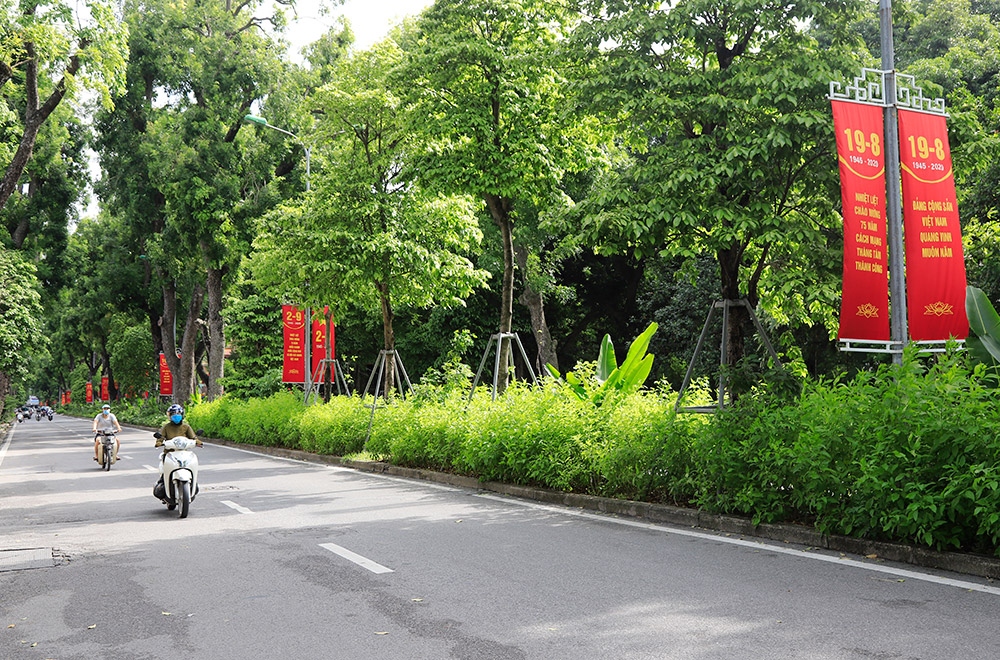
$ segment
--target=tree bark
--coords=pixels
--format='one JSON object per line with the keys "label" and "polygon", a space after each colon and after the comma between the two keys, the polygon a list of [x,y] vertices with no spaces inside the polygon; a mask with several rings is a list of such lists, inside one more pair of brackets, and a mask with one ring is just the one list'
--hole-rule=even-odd
{"label": "tree bark", "polygon": [[[512,324],[514,265],[514,253],[512,231],[513,221],[511,217],[512,204],[510,200],[497,195],[487,194],[484,198],[492,218],[500,230],[504,263],[501,294],[500,326],[499,333],[504,334],[511,332]],[[504,394],[510,377],[508,366],[511,348],[510,339],[504,338],[499,343],[499,367],[497,375],[497,395]]]}
{"label": "tree bark", "polygon": [[376,284],[380,294],[380,301],[383,323],[384,350],[388,352],[385,358],[383,380],[383,394],[387,399],[395,384],[394,324],[394,311],[390,300],[388,283],[380,282]]}
{"label": "tree bark", "polygon": [[[25,65],[25,98],[26,98],[24,131],[17,149],[0,182],[0,210],[4,207],[10,196],[16,188],[19,179],[31,157],[34,144],[41,126],[66,95],[66,78],[75,76],[81,65],[78,56],[72,56],[63,76],[43,103],[39,104],[38,87],[38,61],[34,43],[25,41],[24,48],[27,58]],[[19,227],[12,238],[16,247],[20,250],[27,233],[27,225],[23,229]]]}
{"label": "tree bark", "polygon": [[546,322],[543,295],[532,288],[528,278],[528,249],[516,242],[513,246],[515,256],[524,281],[524,288],[517,300],[529,310],[534,338],[537,346],[535,369],[537,374],[543,374],[546,363],[558,370],[558,361],[556,353],[556,342],[552,337]]}
{"label": "tree bark", "polygon": [[178,358],[174,329],[176,318],[176,287],[174,281],[168,281],[163,285],[164,313],[159,325],[160,335],[166,361],[173,377],[173,401],[184,404],[188,403],[193,396],[195,383],[195,357],[198,328],[198,319],[204,302],[204,291],[200,283],[196,284],[192,293],[180,349],[182,355]]}
{"label": "tree bark", "polygon": [[225,345],[224,322],[222,314],[223,304],[223,279],[228,268],[224,266],[220,268],[208,267],[207,272],[208,318],[208,375],[207,400],[212,401],[222,395],[221,379],[224,375],[224,355]]}

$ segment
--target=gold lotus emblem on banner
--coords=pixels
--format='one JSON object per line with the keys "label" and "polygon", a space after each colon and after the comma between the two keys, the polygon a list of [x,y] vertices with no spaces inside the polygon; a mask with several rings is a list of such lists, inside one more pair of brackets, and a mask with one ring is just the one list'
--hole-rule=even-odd
{"label": "gold lotus emblem on banner", "polygon": [[953,315],[953,305],[940,301],[939,301],[929,305],[925,306],[925,310],[924,314],[928,316],[937,316],[939,317],[947,315]]}
{"label": "gold lotus emblem on banner", "polygon": [[866,304],[859,306],[857,310],[857,315],[870,319],[873,318],[878,318],[878,308],[870,303],[866,303]]}

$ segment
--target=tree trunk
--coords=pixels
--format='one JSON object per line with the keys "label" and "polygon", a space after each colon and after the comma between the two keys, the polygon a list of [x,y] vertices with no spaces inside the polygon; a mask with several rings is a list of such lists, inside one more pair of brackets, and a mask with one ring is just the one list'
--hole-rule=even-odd
{"label": "tree trunk", "polygon": [[[16,188],[19,179],[31,157],[34,144],[41,126],[66,95],[66,80],[73,77],[79,71],[80,61],[76,55],[71,58],[63,76],[43,103],[39,103],[38,88],[38,61],[34,42],[24,42],[24,50],[27,56],[25,64],[25,119],[24,130],[17,149],[0,182],[0,210],[4,207],[10,196]],[[26,226],[21,236],[12,236],[15,245],[19,250],[26,236]],[[20,227],[16,233],[22,233]]]}
{"label": "tree trunk", "polygon": [[394,324],[394,313],[391,303],[388,284],[381,282],[376,285],[380,293],[380,300],[383,324],[384,350],[388,352],[385,358],[383,380],[383,394],[387,399],[395,384]]}
{"label": "tree trunk", "polygon": [[529,310],[532,326],[533,334],[537,347],[535,370],[539,374],[544,374],[545,364],[550,364],[558,370],[558,362],[556,352],[556,342],[552,337],[546,321],[543,295],[532,288],[528,276],[528,250],[523,246],[515,243],[513,247],[518,267],[521,271],[524,282],[524,289],[517,300]]}
{"label": "tree trunk", "polygon": [[[749,319],[749,315],[745,307],[741,306],[729,307],[728,326],[722,330],[727,334],[727,353],[725,357],[725,363],[731,368],[735,367],[745,355],[745,336],[744,329]],[[719,263],[723,299],[735,301],[742,299],[739,283],[739,272],[743,249],[738,245],[734,245],[724,250],[719,250],[717,256]]]}
{"label": "tree trunk", "polygon": [[224,375],[224,354],[225,346],[224,323],[222,314],[223,302],[223,279],[228,269],[226,267],[218,268],[209,267],[207,281],[208,309],[208,373],[207,400],[212,401],[222,395],[221,379]]}
{"label": "tree trunk", "polygon": [[[502,197],[488,194],[484,197],[492,218],[499,228],[501,233],[504,265],[501,294],[500,327],[499,332],[503,334],[511,332],[512,324],[514,265],[514,253],[512,233],[511,200]],[[497,395],[505,392],[510,376],[508,368],[511,346],[509,338],[504,338],[499,344],[499,367],[497,375]]]}
{"label": "tree trunk", "polygon": [[176,317],[176,286],[172,280],[163,285],[164,313],[160,323],[160,334],[166,361],[173,377],[173,401],[186,404],[193,397],[195,382],[195,354],[197,346],[198,319],[204,300],[204,291],[201,284],[196,284],[192,293],[180,348],[181,356],[178,358],[174,328]]}

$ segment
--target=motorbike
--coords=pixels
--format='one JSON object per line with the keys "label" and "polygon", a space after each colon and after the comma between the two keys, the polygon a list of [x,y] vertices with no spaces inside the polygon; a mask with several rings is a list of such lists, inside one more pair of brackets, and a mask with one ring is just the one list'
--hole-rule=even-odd
{"label": "motorbike", "polygon": [[47,412],[47,417],[49,421],[52,421],[53,419],[53,413],[51,410]]}
{"label": "motorbike", "polygon": [[18,411],[16,414],[17,422],[19,423],[23,422],[24,416],[22,412]]}
{"label": "motorbike", "polygon": [[[194,450],[197,442],[184,436],[163,441],[163,452],[160,459],[160,469],[161,479],[154,488],[153,493],[171,511],[177,509],[180,518],[187,518],[190,505],[198,493],[198,460]],[[157,431],[153,436],[158,439],[163,436]]]}
{"label": "motorbike", "polygon": [[42,415],[40,411],[36,411],[35,416],[36,421],[41,421],[42,417]]}
{"label": "motorbike", "polygon": [[102,469],[106,471],[110,471],[112,465],[116,460],[116,448],[117,442],[115,433],[112,431],[98,431],[97,434],[100,438],[100,443],[98,449],[98,461]]}

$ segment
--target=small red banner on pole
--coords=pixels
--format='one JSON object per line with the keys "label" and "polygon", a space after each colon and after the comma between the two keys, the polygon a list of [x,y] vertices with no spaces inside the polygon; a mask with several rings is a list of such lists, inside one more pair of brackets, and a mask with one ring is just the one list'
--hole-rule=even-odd
{"label": "small red banner on pole", "polygon": [[305,383],[305,356],[306,328],[304,311],[292,305],[284,305],[282,310],[283,344],[283,371],[282,382],[287,383]]}
{"label": "small red banner on pole", "polygon": [[325,320],[313,320],[312,325],[311,367],[314,382],[322,383],[326,382],[326,368],[317,374],[317,370],[320,364],[321,360],[325,359],[326,353],[326,324]]}
{"label": "small red banner on pole", "polygon": [[161,352],[159,358],[159,396],[172,396],[173,394],[172,375],[170,371],[165,358],[165,354]]}
{"label": "small red banner on pole", "polygon": [[966,276],[956,194],[945,116],[900,109],[898,114],[906,260],[908,326],[910,338],[916,341],[942,341],[950,338],[965,339],[969,328],[965,310]]}
{"label": "small red banner on pole", "polygon": [[109,381],[107,376],[102,376],[101,382],[100,397],[102,401],[110,401],[109,392]]}
{"label": "small red banner on pole", "polygon": [[886,245],[884,126],[882,107],[843,101],[832,101],[840,173],[844,229],[843,286],[839,336],[841,340],[889,341],[890,337],[888,289],[888,259]]}
{"label": "small red banner on pole", "polygon": [[94,399],[93,394],[93,383],[88,381],[85,386],[85,402],[88,404],[92,404]]}

